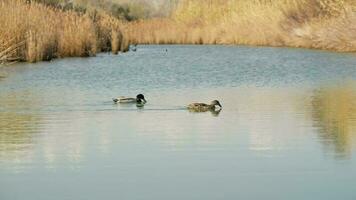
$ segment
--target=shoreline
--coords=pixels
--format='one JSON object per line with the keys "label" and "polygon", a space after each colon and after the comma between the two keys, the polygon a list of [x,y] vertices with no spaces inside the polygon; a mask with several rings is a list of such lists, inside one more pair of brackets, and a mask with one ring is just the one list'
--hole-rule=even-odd
{"label": "shoreline", "polygon": [[120,20],[112,16],[94,9],[83,13],[70,10],[65,11],[44,5],[40,3],[27,3],[23,0],[3,0],[0,4],[0,65],[16,62],[34,62],[71,57],[90,57],[102,52],[111,52],[115,54],[128,51],[130,45],[214,45],[241,46],[308,49],[338,53],[356,53],[356,3],[349,0],[341,0],[342,4],[334,3],[325,4],[325,0],[301,0],[297,2],[290,0],[277,0],[273,2],[265,2],[259,1],[254,3],[237,0],[228,0],[223,3],[217,0],[213,0],[207,4],[203,4],[204,0],[183,0],[170,17],[141,19],[129,22]]}
{"label": "shoreline", "polygon": [[[354,52],[345,52],[329,50],[325,49],[309,48],[301,47],[279,46],[265,46],[242,44],[183,44],[165,43],[163,44],[136,44],[139,46],[192,46],[190,47],[199,46],[208,46],[215,47],[213,46],[229,47],[236,48],[240,47],[253,48],[268,48],[279,49],[296,50],[309,51],[319,53],[329,53],[333,54],[352,55],[356,55],[356,51]],[[83,57],[81,56],[74,56],[66,57],[54,58],[50,60],[46,60],[38,61],[39,62],[50,62],[63,59],[74,58],[92,58],[97,56],[97,55],[104,54],[109,54],[112,56],[118,56],[124,53],[131,52],[133,51],[128,50],[127,52],[123,52],[116,54],[113,53],[109,51],[105,52],[97,52],[96,55],[88,56]],[[17,61],[19,62],[7,63],[0,63],[0,68],[3,67],[10,66],[14,64],[25,63],[30,63],[32,62],[24,61]]]}

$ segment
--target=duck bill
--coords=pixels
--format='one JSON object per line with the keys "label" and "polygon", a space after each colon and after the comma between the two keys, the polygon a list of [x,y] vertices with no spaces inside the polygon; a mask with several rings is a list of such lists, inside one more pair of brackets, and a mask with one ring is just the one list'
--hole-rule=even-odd
{"label": "duck bill", "polygon": [[148,102],[144,99],[142,99],[144,103],[146,103]]}

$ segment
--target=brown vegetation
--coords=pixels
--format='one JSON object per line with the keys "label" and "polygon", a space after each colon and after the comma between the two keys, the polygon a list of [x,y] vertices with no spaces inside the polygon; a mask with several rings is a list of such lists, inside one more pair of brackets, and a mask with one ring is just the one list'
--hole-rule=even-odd
{"label": "brown vegetation", "polygon": [[[90,56],[102,51],[111,51],[116,54],[120,51],[126,51],[130,43],[141,44],[238,44],[299,47],[325,49],[345,52],[356,51],[356,2],[352,0],[230,0],[181,0],[169,17],[141,19],[130,22],[124,22],[120,20],[130,10],[122,10],[118,3],[115,8],[112,6],[98,5],[98,9],[88,9],[92,6],[80,7],[80,4],[59,6],[49,6],[34,0],[30,4],[28,0],[1,0],[0,5],[0,63],[19,61],[27,61],[34,62],[58,57],[79,56]],[[109,8],[113,9],[108,13]]]}
{"label": "brown vegetation", "polygon": [[131,23],[126,31],[128,38],[135,43],[152,44],[168,44],[172,43],[179,44],[238,44],[299,47],[323,49],[342,51],[356,51],[356,3],[352,0],[256,0],[181,0],[180,3],[170,19],[161,19],[143,20]]}
{"label": "brown vegetation", "polygon": [[97,52],[113,50],[115,52],[127,50],[128,44],[123,36],[122,31],[124,24],[117,19],[106,14],[95,11],[92,12],[80,13],[73,11],[65,11],[46,6],[38,3],[27,3],[23,0],[1,0],[0,5],[0,63],[16,61],[27,61],[34,62],[42,60],[50,60],[57,57],[84,56],[88,56],[95,55]]}

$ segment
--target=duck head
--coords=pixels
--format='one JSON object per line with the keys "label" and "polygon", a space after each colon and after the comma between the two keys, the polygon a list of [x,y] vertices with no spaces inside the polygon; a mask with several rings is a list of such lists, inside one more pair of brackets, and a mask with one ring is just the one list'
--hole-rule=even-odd
{"label": "duck head", "polygon": [[145,98],[143,94],[138,94],[136,97],[137,103],[146,103],[147,101],[146,102]]}
{"label": "duck head", "polygon": [[218,106],[221,108],[222,108],[222,107],[219,101],[217,100],[215,100],[211,102],[211,105]]}

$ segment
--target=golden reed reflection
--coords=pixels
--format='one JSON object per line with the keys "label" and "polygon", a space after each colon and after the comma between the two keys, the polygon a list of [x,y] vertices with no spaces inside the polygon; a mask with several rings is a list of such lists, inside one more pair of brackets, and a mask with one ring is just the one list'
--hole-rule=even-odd
{"label": "golden reed reflection", "polygon": [[[4,111],[0,111],[0,163],[2,163],[13,166],[22,166],[18,164],[26,163],[27,164],[32,162],[34,156],[34,152],[33,150],[35,142],[33,138],[35,133],[39,132],[39,125],[41,122],[41,117],[30,112],[25,111],[36,105],[36,98],[33,98],[32,92],[26,91],[21,92],[11,93],[4,93],[0,94],[0,102],[1,108],[5,109]],[[19,108],[21,108],[21,112],[16,111]],[[25,96],[30,98],[24,98]]]}
{"label": "golden reed reflection", "polygon": [[32,158],[33,151],[31,149],[34,143],[32,139],[33,135],[38,129],[37,125],[40,120],[37,116],[35,116],[28,114],[20,114],[8,112],[0,112],[0,162],[5,161],[9,164],[24,163],[31,162]]}
{"label": "golden reed reflection", "polygon": [[1,70],[1,64],[0,67],[0,81],[6,78],[7,77],[7,73],[5,73],[5,72]]}
{"label": "golden reed reflection", "polygon": [[336,87],[326,87],[315,90],[312,98],[311,105],[312,118],[319,131],[319,137],[324,146],[329,150],[334,151],[336,157],[342,158],[349,157],[351,153],[353,140],[352,140],[356,135],[355,131],[356,125],[356,89],[355,84],[349,83],[348,84]]}
{"label": "golden reed reflection", "polygon": [[[45,162],[46,167],[51,168],[55,168],[58,163],[64,159],[69,161],[71,167],[76,167],[76,165],[81,159],[83,142],[86,141],[82,138],[77,138],[82,135],[77,134],[87,123],[80,120],[74,120],[70,123],[65,116],[63,120],[60,115],[54,117],[49,115],[45,115],[33,111],[33,108],[41,106],[40,94],[29,91],[19,91],[11,93],[4,93],[0,94],[0,105],[2,106],[0,112],[0,164],[15,172],[22,171],[31,167],[34,163],[38,162],[38,158],[43,158]],[[53,132],[64,136],[63,138],[53,137]],[[67,152],[63,154],[57,153],[64,149]]]}

